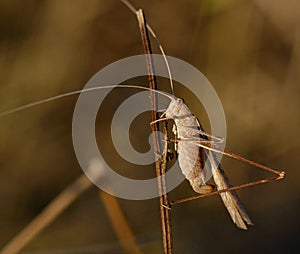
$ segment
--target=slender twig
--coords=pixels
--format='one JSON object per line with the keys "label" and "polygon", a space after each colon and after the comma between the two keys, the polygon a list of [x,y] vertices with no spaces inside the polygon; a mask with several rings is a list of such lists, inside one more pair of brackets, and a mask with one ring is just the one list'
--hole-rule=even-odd
{"label": "slender twig", "polygon": [[[93,186],[92,182],[87,178],[85,174],[82,174],[73,182],[68,186],[53,200],[49,203],[43,211],[39,214],[0,251],[1,254],[13,254],[17,253],[22,249],[53,221],[68,207],[83,193]],[[114,229],[118,236],[121,245],[125,253],[141,254],[141,252],[138,247],[128,224],[115,197],[101,191],[100,196],[105,208],[107,211]],[[91,160],[88,169],[90,173],[89,175],[95,179],[104,178],[105,177],[102,162],[97,160]]]}
{"label": "slender twig", "polygon": [[[166,190],[165,172],[167,160],[166,159],[166,150],[164,149],[163,155],[161,158],[158,154],[162,154],[162,150],[157,133],[159,129],[158,123],[151,125],[153,135],[153,142],[155,153],[155,164],[156,174],[158,182],[158,186],[160,206],[161,223],[162,227],[163,241],[163,245],[165,254],[173,253],[172,248],[171,221],[170,222],[171,217],[170,210],[168,207],[169,202]],[[150,95],[150,99],[152,106],[153,110],[151,112],[151,120],[155,122],[158,118],[157,111],[157,100],[155,92],[153,91],[157,89],[156,79],[154,72],[154,67],[150,42],[148,33],[147,26],[144,14],[142,10],[138,10],[136,13],[140,29],[140,33],[143,41],[144,51],[146,55],[146,59],[148,72],[149,86],[153,90]],[[165,136],[166,134],[166,128],[165,130]]]}
{"label": "slender twig", "polygon": [[124,251],[124,253],[133,254],[141,254],[141,252],[135,240],[134,236],[130,227],[123,213],[116,197],[106,193],[106,192],[100,190],[99,192],[99,196],[104,205],[105,208],[115,231],[117,235],[121,245]]}
{"label": "slender twig", "polygon": [[68,207],[84,192],[89,189],[92,185],[91,181],[83,174],[72,183],[63,190],[42,212],[38,215],[24,228],[1,250],[1,254],[13,254],[17,253],[22,249],[34,238],[45,228],[53,221]]}

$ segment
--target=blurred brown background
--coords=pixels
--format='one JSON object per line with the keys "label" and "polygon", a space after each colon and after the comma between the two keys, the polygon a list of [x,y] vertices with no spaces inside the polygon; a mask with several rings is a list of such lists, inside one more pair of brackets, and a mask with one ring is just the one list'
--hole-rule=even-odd
{"label": "blurred brown background", "polygon": [[[218,196],[175,206],[172,211],[172,223],[175,253],[254,253],[295,253],[299,247],[299,163],[299,144],[300,44],[300,1],[251,0],[187,0],[155,1],[132,1],[135,6],[144,9],[148,21],[156,32],[168,55],[180,58],[192,64],[204,73],[214,86],[223,104],[227,121],[228,133],[227,148],[252,160],[277,168],[286,170],[288,174],[284,180],[243,190],[239,194],[255,225],[247,232],[237,229],[231,221]],[[105,66],[124,57],[143,53],[136,17],[118,0],[107,1],[93,0],[88,1],[28,0],[22,1],[0,0],[0,111],[69,91],[82,88],[92,75]],[[25,226],[59,193],[81,173],[72,145],[71,126],[76,97],[71,97],[41,105],[0,119],[0,202],[0,248]],[[94,187],[83,195],[24,249],[24,253],[76,253],[112,253],[123,253],[98,194],[98,189]],[[158,199],[142,201],[118,200],[143,253],[162,253]],[[224,159],[224,166],[234,184],[245,182],[265,176],[262,172],[236,161]],[[201,119],[206,114],[194,104],[180,87],[176,87],[176,93],[192,104],[191,108]],[[192,195],[189,185],[184,183],[170,195],[174,197]],[[136,145],[148,150],[145,140],[150,131],[140,127],[136,139],[141,141]],[[152,166],[143,169],[148,178],[155,175]],[[114,153],[112,145],[101,147],[107,154]],[[99,118],[99,128],[109,126],[109,122]],[[126,164],[122,171],[123,175],[131,168]],[[158,53],[157,47],[153,44],[154,51]],[[122,167],[124,162],[115,162]],[[140,167],[131,167],[132,172]],[[109,113],[113,106],[108,104]],[[99,131],[99,140],[103,132]]]}

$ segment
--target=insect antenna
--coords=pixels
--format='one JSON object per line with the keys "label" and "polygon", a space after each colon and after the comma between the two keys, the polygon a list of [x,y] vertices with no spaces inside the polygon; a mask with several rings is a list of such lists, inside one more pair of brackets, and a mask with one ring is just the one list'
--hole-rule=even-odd
{"label": "insect antenna", "polygon": [[65,93],[61,94],[48,98],[44,99],[34,102],[23,105],[0,113],[0,118],[29,108],[45,103],[53,101],[67,97],[75,95],[82,93],[90,92],[103,89],[116,88],[133,88],[151,91],[157,93],[166,97],[172,100],[173,97],[169,94],[165,92],[161,91],[154,90],[146,87],[131,85],[123,85],[119,86],[113,85],[108,85],[110,86],[106,86],[86,88]]}
{"label": "insect antenna", "polygon": [[[167,57],[161,43],[160,42],[154,31],[148,23],[147,22],[146,26],[148,30],[156,42],[163,57],[165,62],[169,77],[170,84],[171,90],[172,95],[174,96],[174,88],[172,75],[168,60],[167,61]],[[119,0],[128,7],[131,11],[132,12],[136,15],[137,11],[137,9],[127,0]]]}

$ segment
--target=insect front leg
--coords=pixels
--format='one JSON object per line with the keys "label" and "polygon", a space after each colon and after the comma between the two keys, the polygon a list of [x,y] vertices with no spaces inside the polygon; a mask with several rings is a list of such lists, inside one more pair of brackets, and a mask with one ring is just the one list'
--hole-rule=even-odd
{"label": "insect front leg", "polygon": [[172,118],[161,118],[159,119],[158,119],[154,121],[150,122],[150,126],[151,126],[159,122],[168,121],[168,120],[172,120]]}

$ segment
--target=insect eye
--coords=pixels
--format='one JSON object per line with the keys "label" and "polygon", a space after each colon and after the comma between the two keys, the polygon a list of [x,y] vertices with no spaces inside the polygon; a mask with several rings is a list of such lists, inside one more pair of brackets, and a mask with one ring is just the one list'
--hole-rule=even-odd
{"label": "insect eye", "polygon": [[177,102],[181,104],[182,102],[183,104],[183,99],[181,98],[177,98]]}

